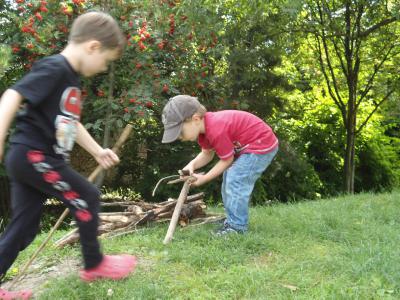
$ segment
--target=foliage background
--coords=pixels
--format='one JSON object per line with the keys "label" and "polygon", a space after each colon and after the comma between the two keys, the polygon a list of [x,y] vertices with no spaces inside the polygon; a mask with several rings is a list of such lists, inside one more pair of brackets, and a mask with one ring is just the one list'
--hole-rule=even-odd
{"label": "foliage background", "polygon": [[[280,140],[280,150],[276,159],[257,184],[253,196],[253,203],[261,204],[273,199],[285,202],[306,198],[313,199],[341,193],[343,185],[343,162],[345,135],[339,111],[329,97],[317,59],[311,50],[314,45],[302,29],[311,23],[305,1],[275,1],[161,0],[129,1],[120,0],[100,1],[71,0],[61,1],[3,1],[0,7],[1,21],[0,93],[26,73],[38,58],[60,52],[67,42],[68,30],[75,16],[92,9],[106,10],[118,20],[127,37],[127,46],[123,57],[111,66],[109,74],[102,74],[90,79],[82,79],[85,102],[83,122],[91,133],[105,146],[111,145],[127,122],[134,123],[135,132],[121,154],[123,158],[119,167],[106,177],[104,184],[109,188],[128,187],[141,193],[145,199],[152,199],[150,194],[156,182],[162,177],[177,173],[199,150],[197,145],[175,143],[166,146],[160,143],[162,131],[160,112],[168,98],[177,94],[197,95],[210,111],[225,109],[240,109],[250,111],[267,121],[275,130]],[[399,185],[400,173],[399,120],[400,113],[397,89],[390,101],[376,112],[358,138],[356,148],[356,192],[390,190]],[[219,179],[202,188],[210,197],[209,201],[219,203]],[[89,173],[90,159],[77,150],[75,167]],[[177,192],[176,187],[162,187],[155,201],[161,200]],[[380,88],[394,78],[388,73],[380,77]],[[399,55],[390,60],[389,67],[398,65]],[[345,6],[346,1],[337,1],[338,10]],[[396,28],[394,32],[399,33],[399,25],[397,21],[391,24]],[[369,5],[364,1],[355,1],[353,5]],[[374,44],[366,45],[374,52]],[[369,110],[363,107],[360,114]]]}

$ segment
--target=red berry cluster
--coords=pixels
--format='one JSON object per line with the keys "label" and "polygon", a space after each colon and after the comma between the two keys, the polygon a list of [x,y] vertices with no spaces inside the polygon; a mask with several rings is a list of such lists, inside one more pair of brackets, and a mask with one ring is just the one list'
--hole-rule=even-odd
{"label": "red berry cluster", "polygon": [[105,92],[101,89],[98,89],[97,92],[97,96],[100,97],[104,97],[105,96]]}
{"label": "red berry cluster", "polygon": [[142,27],[138,29],[138,34],[140,38],[139,37],[138,45],[140,50],[143,51],[148,48],[147,47],[144,43],[144,42],[151,37],[150,33],[147,30],[147,21],[143,21],[142,23]]}
{"label": "red berry cluster", "polygon": [[[28,10],[29,8],[29,13],[33,14],[28,18],[28,22],[24,23],[21,28],[21,32],[26,33],[32,36],[37,42],[41,42],[41,39],[38,33],[38,29],[36,28],[35,24],[42,22],[44,18],[42,15],[43,13],[45,14],[48,12],[47,3],[48,2],[43,0],[39,2],[35,2],[35,5],[30,2],[25,2],[25,0],[19,0],[15,1],[19,4],[18,10],[23,13],[25,18],[25,13],[28,14]],[[36,46],[32,43],[32,39],[28,39],[30,40],[25,46],[26,49],[32,49]],[[13,46],[13,53],[18,53],[21,49],[17,46]]]}
{"label": "red berry cluster", "polygon": [[[129,101],[128,106],[124,107],[123,110],[126,114],[135,113],[139,116],[142,117],[145,115],[145,111],[142,109],[145,107],[149,109],[153,108],[154,104],[153,101],[149,100],[145,101],[138,101],[138,99],[136,98],[130,98]],[[121,102],[124,102],[124,100],[121,100]]]}
{"label": "red berry cluster", "polygon": [[175,31],[175,18],[174,14],[170,14],[169,17],[169,27],[170,25],[169,34],[172,35],[173,35]]}

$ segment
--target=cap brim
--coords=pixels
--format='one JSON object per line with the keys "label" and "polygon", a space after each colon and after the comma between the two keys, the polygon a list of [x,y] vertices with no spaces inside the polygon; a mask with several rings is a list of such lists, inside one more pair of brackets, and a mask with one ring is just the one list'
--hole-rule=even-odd
{"label": "cap brim", "polygon": [[164,130],[163,136],[162,139],[162,143],[170,143],[175,141],[179,136],[180,135],[183,124],[184,123],[181,123],[175,126]]}

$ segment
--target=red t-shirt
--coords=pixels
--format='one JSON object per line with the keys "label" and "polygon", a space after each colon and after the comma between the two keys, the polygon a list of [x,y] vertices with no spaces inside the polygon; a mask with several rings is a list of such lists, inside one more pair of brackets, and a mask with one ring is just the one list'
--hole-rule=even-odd
{"label": "red t-shirt", "polygon": [[278,146],[278,140],[270,127],[262,120],[258,117],[248,112],[236,110],[227,110],[215,112],[207,112],[204,117],[205,127],[205,134],[200,134],[198,138],[198,142],[202,149],[213,149],[220,159],[227,159],[234,155],[239,155],[245,153],[265,154],[271,151]]}

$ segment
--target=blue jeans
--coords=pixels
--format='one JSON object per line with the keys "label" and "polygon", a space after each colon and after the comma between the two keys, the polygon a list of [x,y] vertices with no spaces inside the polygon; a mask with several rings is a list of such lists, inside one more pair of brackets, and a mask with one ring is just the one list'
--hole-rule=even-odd
{"label": "blue jeans", "polygon": [[228,169],[223,174],[223,181],[221,190],[226,216],[226,223],[236,230],[246,231],[248,226],[248,221],[249,201],[256,181],[270,164],[278,151],[278,147],[267,154],[257,154],[249,153],[240,155]]}

